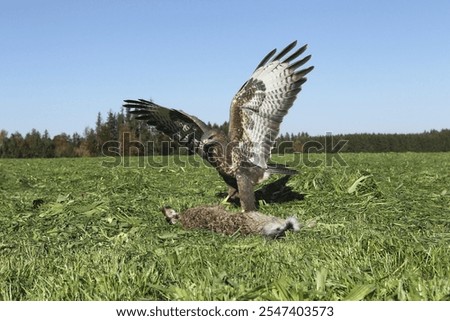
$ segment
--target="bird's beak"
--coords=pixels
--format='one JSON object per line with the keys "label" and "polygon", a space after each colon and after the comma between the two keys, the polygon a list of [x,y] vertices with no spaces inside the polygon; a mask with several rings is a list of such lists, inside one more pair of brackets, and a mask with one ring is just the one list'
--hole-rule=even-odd
{"label": "bird's beak", "polygon": [[211,139],[206,139],[202,141],[202,146],[204,147],[210,145],[215,141]]}

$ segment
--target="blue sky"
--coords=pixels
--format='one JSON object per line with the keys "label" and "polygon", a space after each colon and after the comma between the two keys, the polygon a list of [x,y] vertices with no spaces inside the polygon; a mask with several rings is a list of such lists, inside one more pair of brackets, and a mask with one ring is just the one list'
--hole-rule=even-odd
{"label": "blue sky", "polygon": [[450,127],[450,1],[402,1],[398,0],[352,1],[341,0],[291,1],[217,1],[33,1],[8,0],[0,2],[0,129],[25,133],[34,128],[42,132],[47,128],[51,134],[83,132],[86,126],[94,127],[97,112],[120,111],[123,98],[150,98],[162,105],[183,110],[204,120],[219,123],[228,119],[229,105],[234,94],[248,78],[263,56],[273,48],[282,48],[296,38],[300,44],[308,43],[308,53],[314,55],[310,62],[315,68],[282,125],[281,132],[307,132],[311,134],[368,132],[405,133]]}

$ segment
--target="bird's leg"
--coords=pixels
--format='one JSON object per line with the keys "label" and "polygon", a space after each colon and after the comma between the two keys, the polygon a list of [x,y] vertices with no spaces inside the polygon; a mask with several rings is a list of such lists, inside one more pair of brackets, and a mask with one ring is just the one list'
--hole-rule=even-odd
{"label": "bird's leg", "polygon": [[234,188],[229,186],[228,193],[224,200],[221,202],[225,204],[226,203],[229,201],[231,202],[235,200],[237,196],[237,190]]}
{"label": "bird's leg", "polygon": [[243,211],[256,211],[255,197],[253,188],[253,184],[249,177],[244,173],[242,169],[237,172],[236,176],[240,199],[241,207]]}
{"label": "bird's leg", "polygon": [[229,186],[228,189],[228,194],[227,199],[231,199],[232,200],[239,197],[239,195],[237,189],[233,187]]}

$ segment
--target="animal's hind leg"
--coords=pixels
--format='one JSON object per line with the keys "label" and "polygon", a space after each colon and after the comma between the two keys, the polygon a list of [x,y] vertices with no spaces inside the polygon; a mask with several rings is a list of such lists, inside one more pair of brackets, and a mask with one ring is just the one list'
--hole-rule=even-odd
{"label": "animal's hind leg", "polygon": [[166,221],[170,224],[176,224],[179,218],[179,214],[169,206],[164,206],[161,210],[166,219]]}

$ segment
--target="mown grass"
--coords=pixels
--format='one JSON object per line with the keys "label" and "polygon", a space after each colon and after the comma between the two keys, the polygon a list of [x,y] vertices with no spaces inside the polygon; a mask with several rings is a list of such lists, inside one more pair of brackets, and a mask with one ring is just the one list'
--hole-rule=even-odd
{"label": "mown grass", "polygon": [[[300,221],[317,220],[316,226],[289,235],[283,240],[273,242],[257,236],[224,236],[207,231],[187,230],[165,223],[159,208],[166,203],[179,210],[202,204],[216,204],[222,201],[215,193],[226,191],[224,184],[211,167],[174,164],[173,158],[160,158],[170,163],[145,168],[137,166],[137,159],[132,159],[129,166],[104,167],[101,158],[0,160],[0,300],[331,300],[450,300],[450,154],[399,154],[343,154],[348,166],[298,166],[300,173],[287,183],[305,196],[304,200],[278,204],[261,204],[261,212],[282,217],[296,215]],[[315,159],[323,160],[324,155],[314,155]]]}

